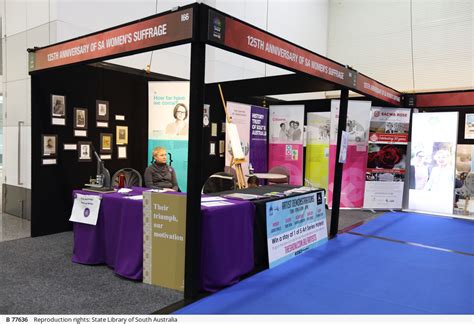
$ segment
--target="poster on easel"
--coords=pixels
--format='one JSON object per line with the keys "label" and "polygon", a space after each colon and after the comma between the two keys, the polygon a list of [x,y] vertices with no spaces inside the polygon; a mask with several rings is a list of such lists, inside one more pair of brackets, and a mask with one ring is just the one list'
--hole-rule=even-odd
{"label": "poster on easel", "polygon": [[[365,175],[366,170],[369,128],[371,101],[359,101],[349,100],[347,114],[347,123],[346,130],[349,134],[347,153],[347,160],[343,167],[343,175],[341,187],[341,192],[340,207],[353,208],[362,208],[364,199]],[[332,198],[334,183],[334,176],[336,157],[337,137],[339,114],[339,100],[331,100],[331,121],[329,167],[328,196],[328,205],[332,207]]]}
{"label": "poster on easel", "polygon": [[[249,174],[249,167],[251,163],[254,172],[267,172],[267,133],[268,109],[263,107],[255,106],[232,102],[227,102],[227,111],[232,121],[236,126],[241,142],[241,148],[244,153],[245,162],[241,164],[244,175]],[[229,167],[232,158],[231,151],[230,137],[228,132],[226,132],[226,141],[227,147],[225,159],[225,164]]]}
{"label": "poster on easel", "polygon": [[152,162],[152,150],[158,146],[163,147],[167,150],[168,156],[168,164],[172,158],[172,166],[176,172],[178,185],[181,191],[186,192],[187,188],[188,145],[189,117],[189,92],[190,90],[188,81],[153,81],[148,83],[149,105],[148,140],[148,161]]}
{"label": "poster on easel", "polygon": [[304,105],[271,105],[270,109],[269,130],[270,134],[269,147],[269,170],[273,167],[282,166],[288,170],[290,175],[290,184],[295,185],[303,185],[303,136],[304,114]]}
{"label": "poster on easel", "polygon": [[307,138],[305,164],[305,185],[315,187],[324,188],[327,193],[328,187],[329,161],[329,148],[330,126],[330,112],[315,112],[313,113],[307,113]]}
{"label": "poster on easel", "polygon": [[364,208],[371,209],[402,209],[403,195],[407,161],[407,153],[408,137],[410,117],[410,109],[400,108],[372,107],[371,112],[370,130],[368,152],[364,201]]}

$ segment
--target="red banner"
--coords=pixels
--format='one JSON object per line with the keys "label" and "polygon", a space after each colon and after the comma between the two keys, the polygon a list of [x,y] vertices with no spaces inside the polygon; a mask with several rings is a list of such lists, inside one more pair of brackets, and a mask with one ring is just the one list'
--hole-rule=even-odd
{"label": "red banner", "polygon": [[35,71],[90,60],[109,57],[115,55],[129,52],[192,38],[193,7],[182,10],[113,29],[40,49],[34,52],[30,53],[30,71]]}
{"label": "red banner", "polygon": [[357,84],[356,91],[363,93],[390,103],[399,106],[401,105],[401,94],[398,92],[390,88],[379,83],[372,79],[358,73],[357,78]]}
{"label": "red banner", "polygon": [[210,10],[208,32],[208,40],[214,42],[224,45],[228,47],[255,57],[264,59],[288,68],[306,73],[317,77],[349,88],[362,94],[365,94],[395,105],[400,106],[401,102],[401,95],[400,93],[350,69],[338,63],[299,47],[259,29],[222,14]]}

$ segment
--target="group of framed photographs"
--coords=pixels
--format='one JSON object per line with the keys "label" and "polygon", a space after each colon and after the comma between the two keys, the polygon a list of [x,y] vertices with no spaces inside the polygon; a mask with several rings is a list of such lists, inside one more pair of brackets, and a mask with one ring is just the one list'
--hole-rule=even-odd
{"label": "group of framed photographs", "polygon": [[[52,125],[66,126],[66,96],[51,94],[51,111]],[[43,164],[56,164],[56,160],[58,149],[58,135],[52,134],[43,134],[42,139],[42,148]],[[87,137],[88,121],[88,108],[75,107],[73,119],[74,137]],[[64,144],[64,150],[78,150],[78,162],[87,162],[92,161],[92,142],[88,141],[80,141],[75,144]],[[128,143],[128,126],[116,126],[116,143],[118,151],[117,154],[118,159],[127,159],[127,154],[126,146]],[[109,128],[109,102],[102,100],[96,100],[96,126],[99,128]],[[100,150],[101,158],[108,159],[112,159],[114,134],[110,133],[100,133]],[[126,120],[123,115],[117,115],[117,120]]]}

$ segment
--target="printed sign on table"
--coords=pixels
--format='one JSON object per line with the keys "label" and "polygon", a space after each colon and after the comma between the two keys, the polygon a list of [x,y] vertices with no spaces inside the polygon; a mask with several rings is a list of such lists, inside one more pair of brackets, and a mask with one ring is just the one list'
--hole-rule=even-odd
{"label": "printed sign on table", "polygon": [[144,244],[143,255],[143,282],[177,290],[184,291],[185,236],[186,218],[186,195],[158,193],[148,191],[143,193],[143,207],[144,221],[143,240]]}
{"label": "printed sign on table", "polygon": [[76,194],[75,197],[72,212],[69,221],[92,225],[96,225],[101,202],[101,197],[97,195],[90,195]]}
{"label": "printed sign on table", "polygon": [[385,209],[402,208],[404,183],[406,171],[408,135],[410,118],[410,109],[402,108],[394,108],[372,107],[371,115],[367,165],[364,201],[364,208],[381,208]]}
{"label": "printed sign on table", "polygon": [[269,202],[266,205],[267,240],[268,246],[269,264],[270,268],[274,267],[296,256],[297,255],[322,244],[327,241],[327,232],[325,211],[324,192],[320,191]]}

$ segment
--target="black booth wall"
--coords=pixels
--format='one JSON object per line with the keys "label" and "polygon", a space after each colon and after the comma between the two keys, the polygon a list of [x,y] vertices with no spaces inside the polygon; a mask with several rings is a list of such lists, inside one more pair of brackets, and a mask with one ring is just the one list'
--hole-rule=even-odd
{"label": "black booth wall", "polygon": [[[147,165],[148,115],[148,81],[157,80],[166,80],[167,78],[146,74],[142,70],[135,74],[96,66],[86,66],[82,65],[58,69],[35,74],[31,76],[32,92],[32,212],[31,227],[33,236],[44,235],[69,230],[73,227],[68,220],[71,212],[73,199],[72,191],[83,187],[90,177],[95,177],[97,165],[94,156],[91,162],[78,162],[78,151],[63,151],[64,144],[74,144],[80,141],[91,141],[96,149],[100,150],[100,133],[113,133],[113,151],[111,160],[105,160],[105,165],[112,174],[120,168],[131,167],[139,171],[142,175]],[[58,136],[57,147],[57,163],[53,165],[42,165],[42,134],[54,134]],[[51,118],[51,94],[66,96],[66,126],[52,125]],[[88,121],[87,137],[74,137],[73,118],[74,107],[88,108]],[[116,125],[128,126],[127,160],[117,160]],[[109,128],[96,128],[96,100],[109,100]],[[115,115],[125,115],[125,121],[115,121]]]}

